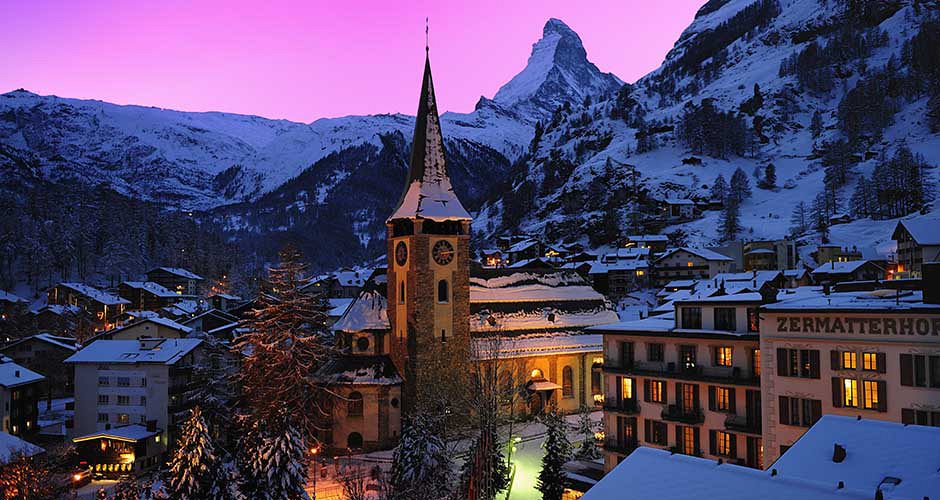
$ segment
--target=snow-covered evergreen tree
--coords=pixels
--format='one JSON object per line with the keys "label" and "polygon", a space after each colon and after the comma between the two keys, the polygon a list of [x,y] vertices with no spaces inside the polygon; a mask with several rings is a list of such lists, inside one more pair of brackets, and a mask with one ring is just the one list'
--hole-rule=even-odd
{"label": "snow-covered evergreen tree", "polygon": [[309,498],[304,488],[306,484],[308,457],[304,439],[301,431],[292,425],[290,417],[283,413],[274,417],[275,421],[266,423],[255,423],[243,443],[248,445],[243,451],[250,475],[248,488],[249,498],[261,500],[303,500]]}
{"label": "snow-covered evergreen tree", "polygon": [[565,478],[562,466],[569,460],[571,453],[571,446],[566,433],[566,424],[555,408],[552,408],[542,416],[542,423],[546,426],[547,436],[543,444],[544,454],[542,460],[542,467],[537,479],[537,488],[542,494],[542,500],[561,500],[565,487]]}
{"label": "snow-covered evergreen tree", "polygon": [[745,172],[739,167],[733,174],[730,182],[729,199],[739,203],[751,196],[752,192],[750,186],[750,182]]}
{"label": "snow-covered evergreen tree", "polygon": [[715,180],[713,185],[710,191],[710,198],[714,200],[719,200],[723,202],[727,200],[729,192],[729,188],[727,182],[722,174],[719,174]]}
{"label": "snow-covered evergreen tree", "polygon": [[229,359],[231,355],[230,346],[217,337],[202,332],[193,335],[203,341],[201,347],[203,355],[199,362],[193,366],[193,377],[200,382],[186,393],[186,398],[190,403],[199,407],[205,422],[211,434],[218,445],[218,438],[228,431],[231,421],[232,410],[230,405],[235,396],[234,384],[232,379],[234,367],[230,366]]}
{"label": "snow-covered evergreen tree", "polygon": [[822,132],[823,127],[821,114],[820,114],[819,110],[815,110],[812,117],[810,128],[812,136],[814,139],[819,137]]}
{"label": "snow-covered evergreen tree", "polygon": [[444,441],[440,436],[438,420],[425,415],[417,414],[410,417],[403,425],[399,445],[394,451],[390,482],[390,500],[435,500],[445,498],[450,494],[453,471],[453,463]]}
{"label": "snow-covered evergreen tree", "polygon": [[575,457],[581,460],[593,460],[599,458],[601,455],[596,445],[595,437],[596,427],[595,423],[591,419],[591,411],[586,405],[582,405],[579,410],[578,432],[581,437],[581,445],[575,453]]}
{"label": "snow-covered evergreen tree", "polygon": [[176,447],[168,464],[167,483],[171,496],[176,499],[185,500],[211,497],[213,486],[217,481],[219,464],[212,439],[199,407],[195,405],[191,410],[188,418],[184,421]]}
{"label": "snow-covered evergreen tree", "polygon": [[776,169],[775,164],[771,163],[765,167],[763,177],[759,183],[759,187],[763,189],[772,189],[776,188],[777,179],[776,174]]}
{"label": "snow-covered evergreen tree", "polygon": [[468,452],[468,458],[461,467],[460,482],[462,499],[473,500],[492,500],[496,498],[498,493],[504,490],[509,486],[510,472],[509,466],[503,453],[504,443],[500,442],[495,426],[491,426],[487,429],[482,429]]}
{"label": "snow-covered evergreen tree", "polygon": [[719,229],[721,241],[733,241],[741,230],[740,215],[738,203],[730,199],[724,206],[721,216]]}
{"label": "snow-covered evergreen tree", "polygon": [[[245,323],[247,332],[235,339],[235,350],[240,353],[247,353],[238,372],[238,380],[241,384],[241,397],[249,406],[251,419],[268,427],[274,422],[282,421],[281,415],[286,412],[291,414],[295,428],[301,432],[305,440],[313,440],[319,423],[328,415],[322,402],[329,397],[310,375],[335,352],[327,321],[329,306],[324,295],[303,292],[299,289],[310,280],[305,275],[307,268],[297,250],[289,246],[280,252],[280,264],[269,269],[269,277],[264,283],[258,306]],[[274,434],[283,433],[283,428]]]}

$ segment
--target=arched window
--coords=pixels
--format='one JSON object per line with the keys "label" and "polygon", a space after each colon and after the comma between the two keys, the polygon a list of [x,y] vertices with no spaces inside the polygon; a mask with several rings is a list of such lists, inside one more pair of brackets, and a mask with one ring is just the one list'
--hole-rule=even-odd
{"label": "arched window", "polygon": [[438,303],[449,303],[449,288],[447,280],[440,280],[438,283]]}
{"label": "arched window", "polygon": [[353,392],[349,394],[347,404],[347,416],[362,416],[363,412],[363,397],[361,393],[357,392]]}
{"label": "arched window", "polygon": [[363,438],[361,434],[357,432],[353,432],[348,435],[347,442],[347,447],[351,449],[358,449],[362,448],[363,442]]}
{"label": "arched window", "polygon": [[356,341],[357,349],[360,351],[367,351],[369,348],[370,342],[368,337],[359,337]]}
{"label": "arched window", "polygon": [[563,397],[573,397],[573,369],[569,366],[564,366],[562,373],[562,382]]}
{"label": "arched window", "polygon": [[399,285],[399,294],[398,300],[399,298],[399,303],[404,304],[405,302],[405,282],[401,281]]}

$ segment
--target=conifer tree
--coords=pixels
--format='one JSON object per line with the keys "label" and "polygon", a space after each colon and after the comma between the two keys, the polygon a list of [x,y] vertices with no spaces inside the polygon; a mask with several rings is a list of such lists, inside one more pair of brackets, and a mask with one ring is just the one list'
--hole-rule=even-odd
{"label": "conifer tree", "polygon": [[599,458],[600,454],[597,448],[595,438],[595,423],[590,419],[591,411],[586,405],[582,405],[579,409],[579,414],[578,431],[582,439],[581,444],[575,455],[579,460],[593,460]]}
{"label": "conifer tree", "polygon": [[502,451],[503,445],[499,440],[495,427],[490,425],[488,429],[482,429],[468,452],[468,457],[462,466],[460,476],[461,498],[469,500],[492,500],[496,498],[498,493],[504,490],[509,486],[510,470]]}
{"label": "conifer tree", "polygon": [[571,453],[571,446],[567,438],[565,422],[553,406],[542,416],[542,423],[546,426],[547,434],[543,447],[545,451],[542,460],[542,467],[537,479],[536,487],[542,494],[542,500],[561,500],[566,484],[563,468],[564,464],[568,461]]}
{"label": "conifer tree", "polygon": [[774,164],[770,162],[765,168],[764,172],[764,176],[760,183],[760,187],[764,189],[775,189],[777,180],[776,173],[776,169]]}
{"label": "conifer tree", "polygon": [[304,488],[306,484],[308,456],[302,431],[292,425],[291,418],[285,412],[273,417],[273,422],[256,423],[247,442],[252,444],[249,456],[251,498],[262,500],[306,500],[308,496]]}
{"label": "conifer tree", "polygon": [[805,202],[801,201],[795,207],[791,214],[790,225],[791,223],[790,231],[795,236],[800,236],[806,233],[810,228],[810,217],[809,210]]}
{"label": "conifer tree", "polygon": [[810,126],[810,130],[813,138],[817,138],[821,135],[823,128],[821,113],[816,109],[813,114]]}
{"label": "conifer tree", "polygon": [[719,174],[715,180],[713,185],[710,191],[710,198],[714,200],[719,200],[724,203],[728,197],[729,188],[727,183],[723,175]]}
{"label": "conifer tree", "polygon": [[[307,268],[297,250],[289,246],[280,252],[280,264],[269,269],[269,278],[264,282],[258,306],[245,323],[247,332],[235,340],[235,351],[245,354],[238,375],[242,398],[250,410],[250,419],[268,426],[285,420],[281,417],[286,411],[292,415],[291,425],[301,432],[305,440],[313,440],[319,423],[327,416],[323,402],[328,396],[310,375],[335,353],[327,322],[329,306],[323,294],[312,295],[299,289],[310,280],[305,275]],[[272,430],[270,435],[277,436],[284,435],[285,429]]]}
{"label": "conifer tree", "polygon": [[403,423],[400,441],[393,455],[390,483],[390,500],[409,500],[413,499],[436,500],[445,498],[450,494],[453,465],[452,460],[440,435],[438,419],[423,414],[415,414],[410,417],[407,422]]}
{"label": "conifer tree", "polygon": [[737,203],[733,200],[729,200],[724,206],[721,216],[719,229],[721,241],[733,241],[741,230],[739,207]]}
{"label": "conifer tree", "polygon": [[216,482],[219,466],[211,436],[198,406],[194,406],[191,410],[189,416],[182,426],[182,432],[168,465],[167,482],[172,498],[184,500],[199,498],[209,498],[213,496],[212,489]]}
{"label": "conifer tree", "polygon": [[732,176],[730,183],[729,195],[728,198],[738,204],[747,198],[751,196],[752,192],[750,186],[750,182],[745,172],[740,167],[735,170]]}
{"label": "conifer tree", "polygon": [[235,396],[235,390],[232,378],[234,367],[230,366],[229,359],[231,355],[230,347],[220,339],[204,332],[199,332],[192,335],[202,340],[201,349],[204,354],[200,362],[193,366],[193,378],[200,382],[186,393],[186,399],[192,404],[198,406],[213,439],[218,440],[220,436],[227,431],[231,423],[231,404]]}

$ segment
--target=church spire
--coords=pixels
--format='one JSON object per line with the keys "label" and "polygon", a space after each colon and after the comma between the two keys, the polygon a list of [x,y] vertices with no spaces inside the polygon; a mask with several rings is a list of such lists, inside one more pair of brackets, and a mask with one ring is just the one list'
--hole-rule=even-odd
{"label": "church spire", "polygon": [[447,169],[444,146],[430,66],[429,57],[426,50],[426,58],[420,98],[415,123],[408,177],[405,191],[389,221],[404,218],[423,218],[440,221],[445,220],[470,220],[470,215],[462,206],[453,190]]}

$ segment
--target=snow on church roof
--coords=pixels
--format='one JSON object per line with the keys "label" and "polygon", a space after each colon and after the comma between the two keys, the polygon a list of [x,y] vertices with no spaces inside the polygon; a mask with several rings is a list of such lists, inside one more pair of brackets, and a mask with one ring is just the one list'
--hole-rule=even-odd
{"label": "snow on church roof", "polygon": [[412,153],[409,171],[408,186],[396,209],[388,220],[408,218],[422,218],[436,221],[453,220],[471,220],[470,215],[461,204],[453,189],[447,170],[443,141],[430,67],[429,59],[426,59],[423,81],[412,146]]}
{"label": "snow on church roof", "polygon": [[348,307],[343,315],[333,326],[334,331],[354,332],[368,330],[389,330],[390,326],[387,313],[387,298],[376,290],[363,291]]}

